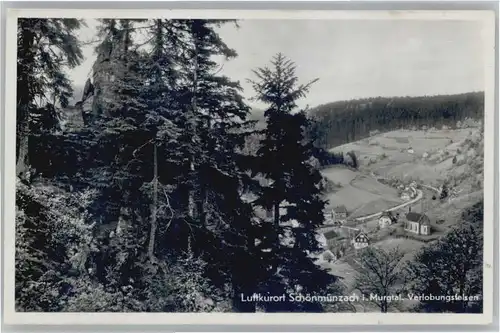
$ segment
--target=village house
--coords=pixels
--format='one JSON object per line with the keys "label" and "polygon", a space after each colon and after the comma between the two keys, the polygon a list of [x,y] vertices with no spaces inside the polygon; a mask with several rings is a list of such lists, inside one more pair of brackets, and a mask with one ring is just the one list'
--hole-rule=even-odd
{"label": "village house", "polygon": [[334,230],[331,230],[324,233],[323,234],[325,238],[327,247],[328,247],[335,244],[335,240],[338,235],[337,234]]}
{"label": "village house", "polygon": [[391,211],[384,211],[380,216],[378,221],[379,225],[380,228],[384,228],[393,224],[397,222],[397,220],[396,218]]}
{"label": "village house", "polygon": [[401,191],[400,198],[405,201],[408,201],[412,199],[417,197],[418,193],[416,189],[416,184],[413,183],[408,186],[404,187],[405,188]]}
{"label": "village house", "polygon": [[409,211],[406,215],[406,219],[404,227],[406,231],[420,235],[429,235],[431,232],[430,220],[427,215]]}
{"label": "village house", "polygon": [[367,235],[363,232],[361,232],[357,234],[352,241],[352,243],[354,247],[356,250],[364,248],[368,246],[369,244],[369,239]]}
{"label": "village house", "polygon": [[329,213],[325,212],[324,215],[325,218],[324,223],[326,225],[333,225],[335,224],[335,220],[332,213]]}
{"label": "village house", "polygon": [[405,191],[402,192],[400,197],[401,197],[402,200],[407,201],[411,200],[411,194],[410,192],[405,190]]}
{"label": "village house", "polygon": [[339,259],[337,255],[331,251],[329,250],[327,250],[323,252],[322,256],[323,260],[328,261],[326,262],[331,262],[335,261]]}
{"label": "village house", "polygon": [[337,225],[341,225],[345,223],[347,219],[348,212],[346,207],[343,204],[332,209],[331,216],[332,220],[331,224]]}
{"label": "village house", "polygon": [[316,237],[315,237],[318,242],[320,247],[324,249],[325,249],[329,246],[328,245],[326,238],[324,234],[319,232],[319,233],[316,234]]}

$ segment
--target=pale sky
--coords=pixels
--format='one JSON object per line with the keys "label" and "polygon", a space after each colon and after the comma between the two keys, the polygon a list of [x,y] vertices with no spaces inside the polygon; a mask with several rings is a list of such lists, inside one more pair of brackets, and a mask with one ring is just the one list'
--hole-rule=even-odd
{"label": "pale sky", "polygon": [[[274,54],[281,52],[296,63],[300,83],[319,78],[318,82],[314,84],[307,98],[299,104],[313,106],[340,100],[381,96],[407,96],[449,94],[484,90],[484,79],[483,46],[480,21],[472,21],[360,20],[240,20],[238,30],[231,23],[220,29],[220,37],[240,55],[236,58],[225,63],[221,72],[242,84],[245,98],[253,97],[253,91],[246,79],[252,77],[252,69],[266,65]],[[84,53],[86,59],[82,65],[71,71],[70,76],[76,85],[83,85],[90,72],[95,57],[92,46],[85,46]],[[95,39],[95,21],[88,21],[88,28],[84,28],[80,35],[85,40]],[[249,103],[257,108],[262,105]]]}

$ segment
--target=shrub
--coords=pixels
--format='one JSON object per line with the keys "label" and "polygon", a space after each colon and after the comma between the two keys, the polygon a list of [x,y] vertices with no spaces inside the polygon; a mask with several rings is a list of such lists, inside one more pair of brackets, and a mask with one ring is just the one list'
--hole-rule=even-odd
{"label": "shrub", "polygon": [[20,311],[61,311],[60,299],[66,291],[72,289],[70,282],[75,282],[67,279],[70,275],[86,275],[88,258],[97,250],[92,230],[96,223],[89,224],[90,217],[87,210],[93,199],[95,192],[87,191],[72,193],[61,192],[50,186],[38,186],[28,187],[18,180],[16,197],[16,308]]}

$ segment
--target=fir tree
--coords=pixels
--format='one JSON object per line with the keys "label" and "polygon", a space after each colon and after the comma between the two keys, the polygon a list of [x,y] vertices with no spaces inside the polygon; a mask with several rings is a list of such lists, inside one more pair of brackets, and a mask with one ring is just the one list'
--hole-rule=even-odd
{"label": "fir tree", "polygon": [[247,120],[249,109],[245,104],[241,95],[241,86],[220,73],[220,65],[213,59],[220,58],[232,59],[237,54],[222,41],[215,29],[228,21],[188,20],[178,22],[178,28],[186,32],[186,38],[178,43],[186,46],[181,67],[182,79],[180,101],[184,107],[184,134],[179,140],[186,162],[184,168],[186,172],[181,184],[186,190],[187,219],[194,223],[194,230],[198,232],[192,247],[196,253],[204,249],[207,261],[207,275],[216,286],[228,283],[232,286],[233,307],[235,311],[254,311],[252,304],[241,304],[240,293],[254,291],[255,279],[253,275],[257,270],[252,268],[258,263],[255,257],[255,222],[251,204],[243,200],[242,196],[254,183],[246,172],[250,167],[247,157],[241,153],[245,140],[251,132],[251,122]]}
{"label": "fir tree", "polygon": [[171,219],[171,213],[163,208],[169,200],[171,177],[161,179],[159,170],[171,160],[177,129],[169,119],[168,100],[163,87],[162,78],[155,72],[157,57],[139,50],[131,35],[134,28],[134,20],[104,20],[101,30],[107,33],[101,46],[96,49],[99,51],[98,62],[105,58],[108,47],[114,50],[107,61],[113,61],[113,65],[110,69],[116,78],[106,86],[107,92],[114,98],[99,105],[99,111],[94,115],[93,120],[86,129],[78,134],[78,138],[67,143],[79,152],[79,159],[89,161],[79,171],[81,178],[72,178],[72,182],[80,187],[88,186],[99,189],[99,196],[93,208],[94,217],[99,218],[99,232],[97,236],[102,250],[93,258],[97,266],[96,277],[101,283],[118,289],[129,284],[132,278],[134,287],[145,287],[144,281],[149,274],[157,268],[145,263],[156,264],[156,252],[157,236],[160,222]]}
{"label": "fir tree", "polygon": [[[295,71],[295,64],[278,53],[271,62],[272,68],[265,67],[254,70],[257,80],[251,82],[257,94],[256,99],[269,105],[265,113],[267,124],[258,154],[258,171],[266,178],[270,180],[270,185],[263,188],[255,203],[267,210],[273,210],[273,222],[269,231],[275,236],[270,246],[270,255],[268,259],[272,268],[268,273],[270,278],[262,284],[263,288],[272,294],[293,291],[297,288],[309,293],[320,292],[332,282],[332,277],[314,264],[310,256],[319,250],[316,234],[316,229],[324,223],[323,211],[325,203],[321,198],[320,186],[322,178],[319,172],[310,165],[309,161],[313,154],[313,146],[304,139],[304,130],[309,123],[304,111],[297,112],[297,101],[304,97],[315,80],[299,86]],[[293,309],[295,305],[284,302],[280,304],[268,304],[267,307],[272,311]],[[320,305],[310,304],[301,311],[313,310]],[[291,227],[287,224],[294,221],[298,223],[298,227]],[[280,212],[284,208],[287,212]]]}
{"label": "fir tree", "polygon": [[37,124],[32,124],[32,114],[42,111],[45,116],[38,119],[56,119],[56,106],[66,106],[73,92],[70,82],[65,73],[65,68],[72,68],[80,64],[82,57],[80,45],[75,35],[76,30],[82,25],[82,21],[75,19],[55,19],[21,18],[18,23],[17,68],[18,77],[17,88],[17,175],[23,174],[26,170],[29,163],[29,144],[32,127],[37,128]]}
{"label": "fir tree", "polygon": [[[188,239],[192,240],[193,256],[203,255],[207,261],[205,272],[215,285],[222,287],[229,281],[237,291],[246,279],[241,263],[249,263],[254,239],[250,238],[253,212],[251,205],[240,198],[244,185],[251,182],[245,171],[244,157],[235,150],[245,142],[248,109],[239,93],[240,85],[218,74],[219,67],[213,60],[214,56],[234,57],[235,53],[224,44],[215,32],[214,27],[224,22],[196,20],[152,20],[146,28],[151,48],[146,52],[136,52],[132,41],[126,57],[121,57],[122,74],[113,83],[114,98],[103,113],[113,117],[105,117],[101,142],[110,142],[115,158],[106,166],[117,194],[122,193],[121,197],[116,196],[116,208],[127,207],[134,222],[132,230],[136,230],[137,239],[133,248],[153,262],[155,258],[175,263],[176,253],[187,249]],[[115,28],[123,25],[106,22]],[[134,273],[133,266],[127,269]],[[228,253],[234,253],[230,260]],[[183,128],[180,133],[175,128]]]}

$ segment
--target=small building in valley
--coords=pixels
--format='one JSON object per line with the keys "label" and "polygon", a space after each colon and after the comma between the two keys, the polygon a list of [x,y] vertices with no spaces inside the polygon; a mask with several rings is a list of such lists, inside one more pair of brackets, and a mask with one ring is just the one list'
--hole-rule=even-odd
{"label": "small building in valley", "polygon": [[327,261],[328,262],[332,262],[338,260],[338,256],[336,254],[329,250],[327,250],[323,252],[322,256],[323,260]]}
{"label": "small building in valley", "polygon": [[332,209],[331,216],[332,220],[332,224],[337,225],[341,225],[345,223],[347,219],[348,212],[346,207],[343,204]]}
{"label": "small building in valley", "polygon": [[430,235],[432,230],[431,229],[430,220],[428,216],[424,214],[409,211],[406,215],[406,220],[404,225],[404,229],[409,232],[420,235]]}
{"label": "small building in valley", "polygon": [[363,232],[361,232],[357,234],[352,241],[352,243],[355,249],[359,249],[366,248],[369,244],[369,239],[367,235]]}
{"label": "small building in valley", "polygon": [[411,196],[410,192],[406,191],[404,191],[400,194],[402,195],[400,196],[402,200],[407,201],[411,200]]}
{"label": "small building in valley", "polygon": [[384,211],[380,216],[378,221],[379,225],[380,228],[384,228],[393,224],[397,222],[397,220],[396,218],[391,211]]}
{"label": "small building in valley", "polygon": [[326,244],[327,246],[331,246],[335,244],[335,240],[338,235],[337,234],[334,230],[331,230],[324,233],[323,232],[324,239],[325,237]]}
{"label": "small building in valley", "polygon": [[321,248],[326,249],[328,246],[327,240],[324,234],[322,233],[317,233],[316,236],[316,240],[318,241],[319,245]]}

